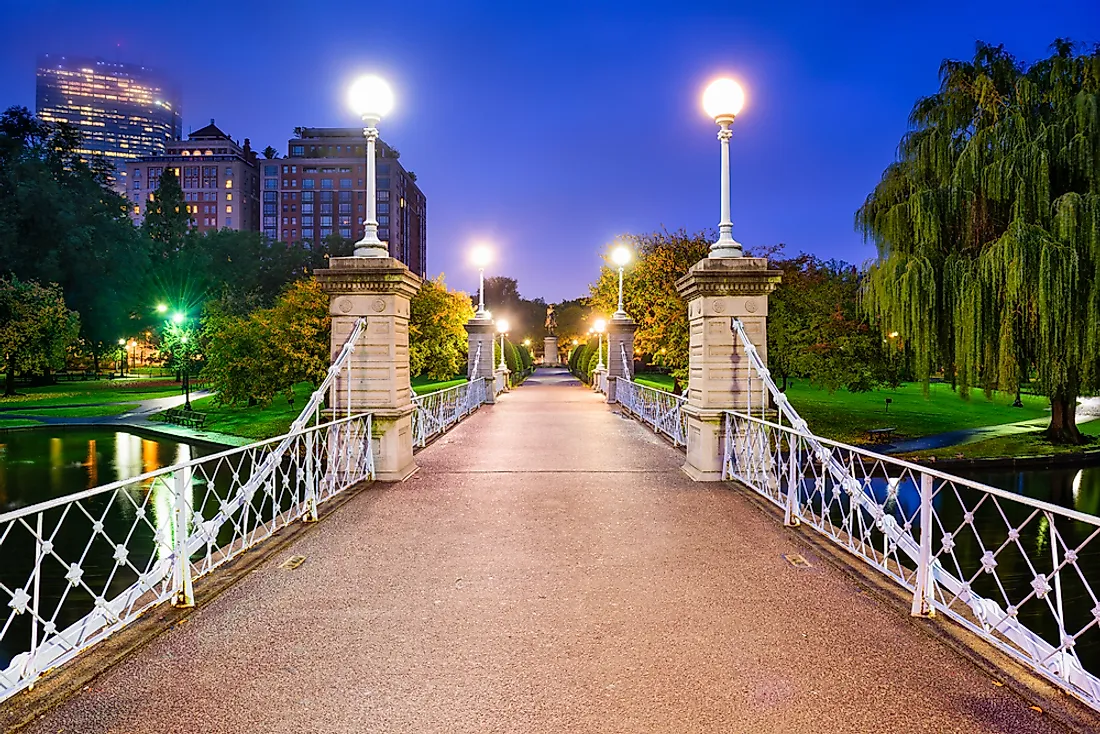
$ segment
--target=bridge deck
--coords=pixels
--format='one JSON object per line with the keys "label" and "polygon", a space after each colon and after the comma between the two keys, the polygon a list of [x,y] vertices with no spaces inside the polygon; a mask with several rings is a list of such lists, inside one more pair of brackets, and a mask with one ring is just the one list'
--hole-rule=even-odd
{"label": "bridge deck", "polygon": [[[755,732],[1044,732],[1061,730],[1008,689],[997,687],[973,665],[908,622],[904,612],[862,592],[850,578],[826,563],[795,569],[781,555],[806,550],[794,536],[728,486],[694,484],[679,471],[683,456],[631,420],[622,419],[563,373],[542,372],[494,407],[484,409],[420,454],[420,472],[403,485],[376,487],[359,495],[226,593],[31,727],[33,732]],[[308,557],[296,571],[278,567],[291,553]]]}

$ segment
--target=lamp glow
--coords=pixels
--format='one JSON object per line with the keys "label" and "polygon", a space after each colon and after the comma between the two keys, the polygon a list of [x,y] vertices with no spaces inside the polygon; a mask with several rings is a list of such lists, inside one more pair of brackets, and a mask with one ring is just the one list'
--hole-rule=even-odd
{"label": "lamp glow", "polygon": [[731,120],[742,110],[745,100],[744,92],[740,85],[732,79],[724,78],[713,81],[706,89],[703,96],[703,108],[709,116],[717,121]]}
{"label": "lamp glow", "polygon": [[496,326],[499,333],[507,333],[509,329],[509,322],[505,319],[500,319],[496,322]]}
{"label": "lamp glow", "polygon": [[601,318],[596,320],[594,324],[594,331],[601,333],[605,331],[607,325],[606,320]]}
{"label": "lamp glow", "polygon": [[394,94],[388,84],[378,76],[370,75],[359,78],[350,88],[348,94],[349,105],[362,118],[380,119],[388,115],[394,105]]}
{"label": "lamp glow", "polygon": [[632,255],[630,249],[625,246],[620,245],[613,250],[611,256],[614,263],[621,268],[629,263]]}
{"label": "lamp glow", "polygon": [[186,317],[183,313],[177,312],[172,316],[172,322],[178,325],[183,323]]}
{"label": "lamp glow", "polygon": [[126,339],[124,338],[120,338],[117,342],[119,346],[125,346],[126,344]]}
{"label": "lamp glow", "polygon": [[163,314],[168,311],[168,305],[161,303],[156,305],[156,312]]}
{"label": "lamp glow", "polygon": [[485,268],[492,260],[492,253],[488,247],[480,244],[479,246],[475,247],[471,254],[471,258],[474,264],[479,268]]}

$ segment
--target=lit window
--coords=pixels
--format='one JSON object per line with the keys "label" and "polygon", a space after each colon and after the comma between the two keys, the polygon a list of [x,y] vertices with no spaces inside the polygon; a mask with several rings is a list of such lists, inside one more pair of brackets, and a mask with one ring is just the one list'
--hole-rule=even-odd
{"label": "lit window", "polygon": [[226,212],[227,214],[231,214],[233,210],[233,208],[231,205],[227,205],[226,208]]}
{"label": "lit window", "polygon": [[231,201],[233,200],[233,196],[232,193],[227,193],[226,196],[226,201]]}
{"label": "lit window", "polygon": [[233,184],[232,180],[226,180],[225,184],[225,188],[227,189],[231,189]]}

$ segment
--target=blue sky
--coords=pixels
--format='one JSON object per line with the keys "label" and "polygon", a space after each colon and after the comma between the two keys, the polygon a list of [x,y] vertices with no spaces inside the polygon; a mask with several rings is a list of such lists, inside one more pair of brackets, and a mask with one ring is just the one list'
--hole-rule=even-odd
{"label": "blue sky", "polygon": [[476,273],[466,260],[472,242],[482,238],[494,244],[499,260],[488,272],[517,277],[522,294],[554,301],[586,294],[607,243],[619,233],[714,227],[719,217],[717,127],[701,111],[699,97],[709,79],[732,74],[746,89],[748,103],[735,124],[732,146],[734,235],[748,246],[786,243],[789,249],[860,262],[875,254],[853,229],[853,214],[891,160],[914,100],[935,90],[940,60],[970,57],[977,39],[1002,44],[1025,61],[1042,56],[1055,36],[1100,41],[1100,4],[1093,0],[1039,3],[733,2],[451,2],[319,3],[244,0],[225,6],[147,1],[0,0],[0,104],[34,106],[34,57],[42,52],[96,55],[158,67],[180,83],[185,131],[213,119],[232,136],[283,150],[294,126],[356,126],[345,100],[345,88],[358,72],[377,72],[391,80],[398,106],[381,127],[383,137],[398,148],[428,197],[429,272],[445,272],[452,287],[476,290]]}

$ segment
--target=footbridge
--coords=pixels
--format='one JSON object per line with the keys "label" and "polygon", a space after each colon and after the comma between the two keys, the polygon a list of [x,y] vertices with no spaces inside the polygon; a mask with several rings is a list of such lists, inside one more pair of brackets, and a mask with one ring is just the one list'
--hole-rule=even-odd
{"label": "footbridge", "polygon": [[684,397],[643,387],[632,380],[633,322],[619,318],[591,386],[560,368],[542,367],[520,384],[493,360],[491,324],[471,320],[469,383],[416,400],[408,393],[407,306],[416,278],[388,261],[335,263],[325,282],[333,297],[333,368],[288,434],[0,516],[0,725],[25,732],[562,732],[793,732],[1045,732],[1097,730],[1098,706],[1097,518],[817,437],[770,381],[764,351],[767,264],[704,265],[680,282],[692,322],[692,375]]}

